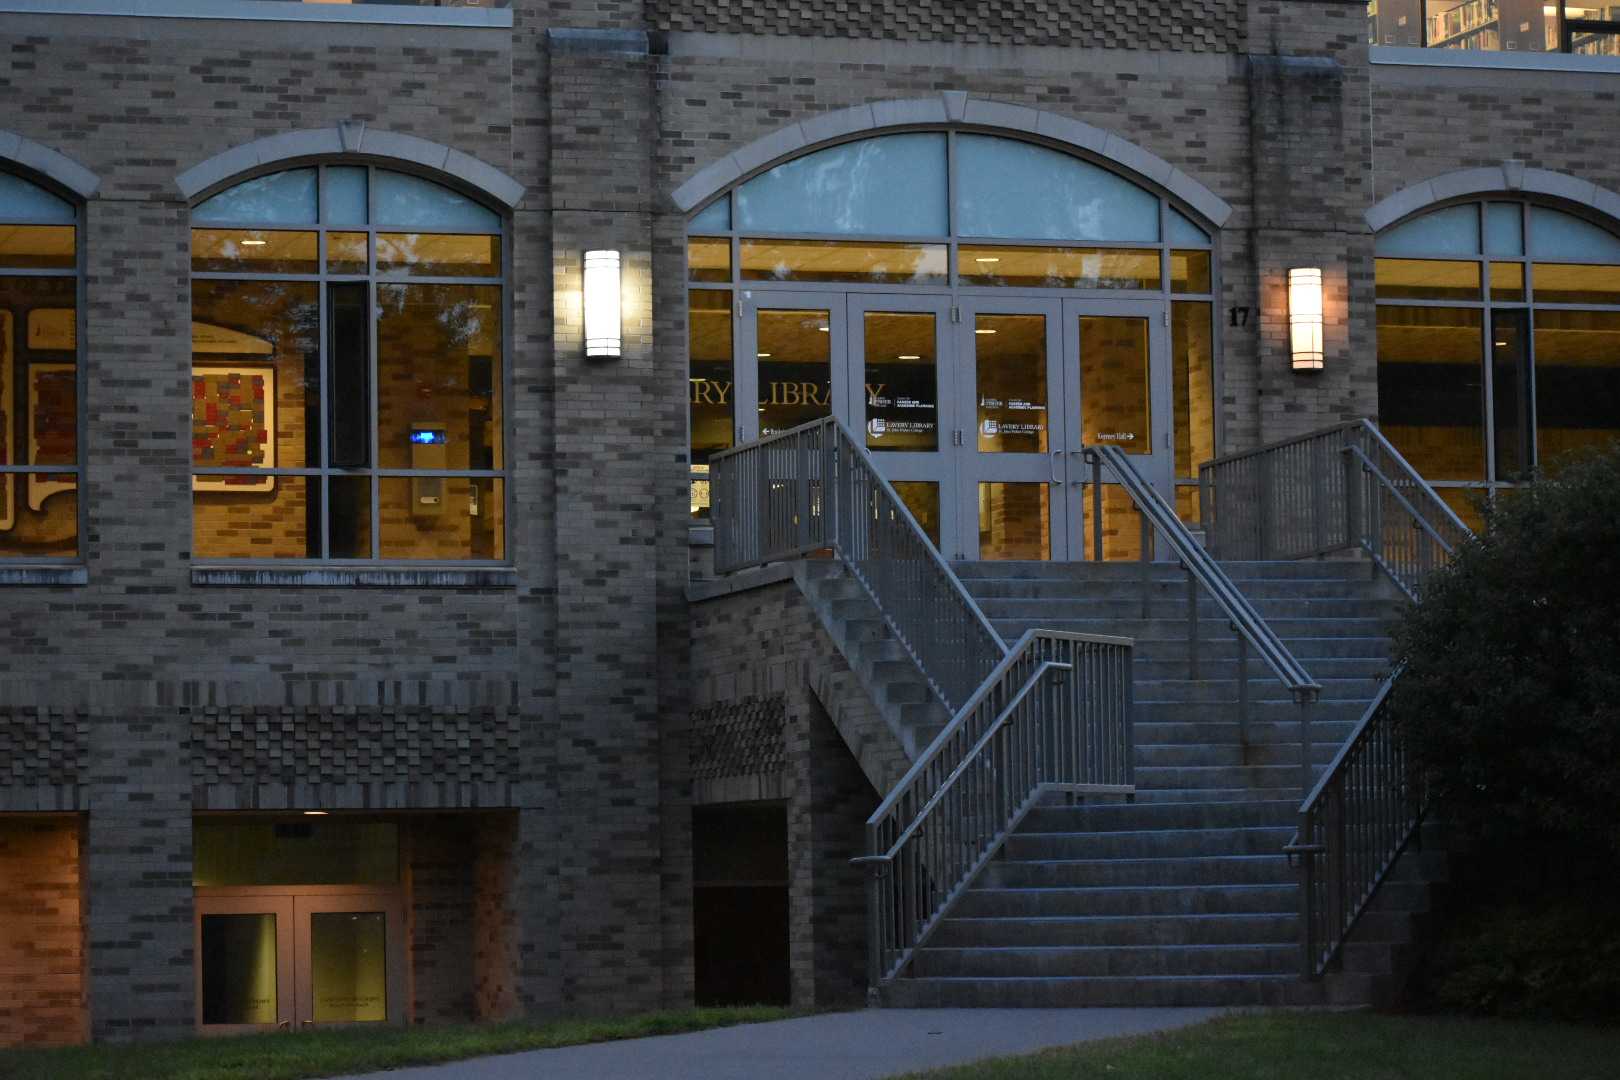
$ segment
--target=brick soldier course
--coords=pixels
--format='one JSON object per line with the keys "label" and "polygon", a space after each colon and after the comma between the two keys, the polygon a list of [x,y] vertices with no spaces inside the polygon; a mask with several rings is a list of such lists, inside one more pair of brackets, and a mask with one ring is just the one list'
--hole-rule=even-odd
{"label": "brick soldier course", "polygon": [[[1508,189],[1526,166],[1565,178],[1547,196],[1600,208],[1620,184],[1620,152],[1605,135],[1620,75],[1372,63],[1363,4],[1332,0],[1106,4],[1044,0],[995,5],[654,0],[586,4],[517,0],[502,10],[368,7],[303,20],[294,3],[222,3],[218,17],[117,15],[118,2],[41,5],[0,0],[0,165],[80,205],[83,557],[55,567],[0,566],[0,924],[0,982],[18,991],[0,1010],[0,1044],[188,1036],[197,1021],[193,845],[194,815],[346,814],[398,822],[410,904],[411,1022],[643,1010],[693,1001],[693,808],[768,801],[786,808],[791,996],[804,1005],[857,1000],[863,992],[861,878],[848,867],[882,778],[905,764],[891,746],[850,753],[851,732],[880,722],[792,580],[706,590],[709,537],[688,518],[685,218],[697,201],[778,160],[861,129],[970,128],[1041,140],[1077,121],[1110,137],[1091,156],[1141,183],[1221,203],[1216,304],[1216,450],[1243,448],[1377,410],[1370,208],[1393,196],[1414,210],[1448,191],[1404,192],[1460,170],[1497,169]],[[189,208],[235,178],[313,161],[367,163],[435,178],[499,211],[507,229],[506,568],[233,571],[196,558],[191,528]],[[618,248],[623,258],[623,356],[598,362],[583,358],[581,256],[590,248]],[[1289,370],[1285,271],[1304,264],[1324,269],[1326,370],[1303,376]]]}

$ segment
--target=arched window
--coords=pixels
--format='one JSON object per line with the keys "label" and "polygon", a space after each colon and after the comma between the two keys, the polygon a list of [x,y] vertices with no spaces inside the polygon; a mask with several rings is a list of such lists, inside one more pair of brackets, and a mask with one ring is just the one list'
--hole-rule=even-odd
{"label": "arched window", "polygon": [[192,219],[192,466],[194,550],[197,559],[449,560],[473,562],[504,561],[506,508],[503,222],[495,212],[457,191],[419,177],[368,165],[332,164],[284,170],[233,185],[195,206]]}
{"label": "arched window", "polygon": [[79,557],[80,515],[78,289],[77,207],[17,174],[0,173],[0,558],[52,562]]}
{"label": "arched window", "polygon": [[820,148],[749,178],[698,210],[688,221],[691,450],[694,518],[707,513],[707,461],[715,451],[831,413],[866,431],[867,446],[947,557],[1079,557],[1080,485],[1053,480],[1081,445],[1113,440],[1178,497],[1185,516],[1195,517],[1197,463],[1214,456],[1214,246],[1210,233],[1167,197],[1101,164],[1037,143],[980,132],[931,130],[887,134]]}
{"label": "arched window", "polygon": [[1538,464],[1575,450],[1607,444],[1620,437],[1620,238],[1615,225],[1521,199],[1505,197],[1459,203],[1432,210],[1385,230],[1376,238],[1379,415],[1384,431],[1420,473],[1435,483],[1459,513],[1474,513],[1466,489],[1489,489],[1521,479]]}

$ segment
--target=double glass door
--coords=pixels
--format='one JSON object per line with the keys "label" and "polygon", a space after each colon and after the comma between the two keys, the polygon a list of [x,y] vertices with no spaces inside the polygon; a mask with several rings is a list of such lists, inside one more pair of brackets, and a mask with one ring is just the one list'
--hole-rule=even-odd
{"label": "double glass door", "polygon": [[207,1035],[365,1024],[403,1023],[405,1001],[404,916],[398,889],[333,887],[292,890],[226,889],[199,891],[196,902],[197,1014],[199,1029]]}
{"label": "double glass door", "polygon": [[1136,557],[1139,534],[1128,497],[1106,478],[1095,501],[1084,446],[1118,445],[1152,484],[1173,500],[1170,383],[1164,302],[1144,300],[775,291],[744,291],[739,314],[736,439],[747,442],[826,415],[838,415],[855,432],[946,558],[1079,560],[1093,556],[1092,507],[1100,501],[1105,557]]}

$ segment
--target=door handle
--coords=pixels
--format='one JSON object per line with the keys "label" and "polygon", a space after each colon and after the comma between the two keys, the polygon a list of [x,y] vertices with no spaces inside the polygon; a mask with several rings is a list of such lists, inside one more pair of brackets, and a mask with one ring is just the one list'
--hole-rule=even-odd
{"label": "door handle", "polygon": [[1063,481],[1058,476],[1058,462],[1062,455],[1063,451],[1053,451],[1051,455],[1050,472],[1050,485],[1061,485]]}
{"label": "door handle", "polygon": [[[1085,465],[1085,451],[1081,449],[1067,451],[1072,457],[1080,459],[1080,464]],[[1076,486],[1083,486],[1084,482],[1084,469],[1080,470],[1081,479],[1071,482]]]}
{"label": "door handle", "polygon": [[291,1027],[291,1019],[280,1019],[277,1024],[277,1029],[281,1031],[290,1031]]}

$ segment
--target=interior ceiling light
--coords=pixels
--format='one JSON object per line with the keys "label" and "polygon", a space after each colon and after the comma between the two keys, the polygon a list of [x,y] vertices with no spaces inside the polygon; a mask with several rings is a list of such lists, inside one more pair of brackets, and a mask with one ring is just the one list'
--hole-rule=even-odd
{"label": "interior ceiling light", "polygon": [[975,257],[975,261],[982,264],[986,264],[999,263],[1000,259],[999,257]]}
{"label": "interior ceiling light", "polygon": [[329,812],[322,810],[305,810],[303,812],[304,816],[328,816]]}
{"label": "interior ceiling light", "polygon": [[974,332],[978,335],[992,335],[997,333],[997,329],[985,328],[977,328]]}
{"label": "interior ceiling light", "polygon": [[265,246],[268,241],[261,239],[244,239],[239,242],[244,246]]}
{"label": "interior ceiling light", "polygon": [[769,358],[773,355],[769,352],[757,352],[756,354],[757,358]]}
{"label": "interior ceiling light", "polygon": [[917,354],[899,354],[896,358],[902,361],[911,361],[920,360],[921,356]]}

